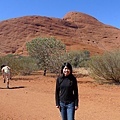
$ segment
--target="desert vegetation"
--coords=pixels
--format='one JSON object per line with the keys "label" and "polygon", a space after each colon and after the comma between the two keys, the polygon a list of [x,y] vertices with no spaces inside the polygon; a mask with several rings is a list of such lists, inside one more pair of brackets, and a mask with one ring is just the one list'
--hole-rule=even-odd
{"label": "desert vegetation", "polygon": [[0,62],[1,66],[3,64],[10,66],[12,70],[12,76],[15,75],[30,75],[33,71],[38,70],[35,59],[32,58],[28,56],[24,56],[16,55],[9,54],[3,57],[2,55],[0,58]]}
{"label": "desert vegetation", "polygon": [[23,75],[30,75],[33,71],[44,70],[44,73],[42,74],[46,75],[46,71],[48,71],[51,73],[60,74],[60,68],[64,61],[65,62],[70,62],[74,68],[83,68],[87,69],[89,75],[97,81],[103,83],[107,82],[108,83],[115,83],[119,84],[120,82],[120,62],[119,64],[120,58],[120,50],[116,50],[103,53],[105,54],[99,55],[90,56],[90,52],[86,50],[82,51],[78,50],[70,51],[66,51],[66,47],[64,43],[61,42],[61,41],[51,37],[49,38],[36,38],[26,44],[27,50],[29,55],[27,56],[14,55],[10,54],[3,57],[0,57],[0,64],[5,64],[9,65],[12,69],[13,76],[14,75],[18,74]]}
{"label": "desert vegetation", "polygon": [[0,64],[6,64],[12,68],[12,71],[13,75],[18,75],[16,74],[24,75],[28,75],[32,73],[33,71],[42,70],[46,70],[52,73],[59,74],[60,72],[60,68],[64,61],[65,62],[70,62],[73,66],[75,68],[84,67],[87,60],[89,59],[90,55],[89,51],[66,51],[66,46],[59,40],[54,39],[56,38],[35,38],[37,39],[33,39],[30,43],[29,41],[26,45],[29,54],[28,56],[24,56],[18,55],[9,54],[3,57],[2,55],[0,58]]}
{"label": "desert vegetation", "polygon": [[37,65],[39,68],[39,69],[43,70],[47,70],[53,73],[59,74],[60,72],[60,68],[64,61],[65,62],[69,62],[74,66],[72,67],[77,67],[84,66],[86,60],[88,60],[89,56],[90,53],[87,51],[66,51],[66,47],[64,43],[63,43],[59,40],[54,39],[56,38],[35,38],[37,39],[33,39],[32,41],[27,43],[26,46],[27,44],[27,49],[29,54],[32,58],[36,59],[37,63]]}
{"label": "desert vegetation", "polygon": [[92,57],[91,58],[89,62],[90,72],[91,76],[98,81],[103,83],[104,82],[115,83],[119,84],[120,82],[120,61],[119,63],[120,59],[120,50],[112,50],[114,51],[106,52],[105,53],[101,55],[97,55]]}

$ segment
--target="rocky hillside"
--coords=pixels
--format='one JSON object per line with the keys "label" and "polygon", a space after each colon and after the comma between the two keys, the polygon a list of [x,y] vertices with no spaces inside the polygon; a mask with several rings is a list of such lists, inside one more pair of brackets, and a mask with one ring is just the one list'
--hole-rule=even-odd
{"label": "rocky hillside", "polygon": [[26,42],[30,41],[35,38],[40,37],[55,37],[55,38],[60,40],[66,44],[67,48],[67,50],[84,50],[82,49],[88,50],[93,54],[97,53],[101,53],[105,51],[110,51],[108,50],[119,48],[120,44],[120,29],[118,29],[112,26],[104,24],[99,21],[95,18],[89,15],[83,13],[77,12],[69,12],[62,18],[61,19],[57,18],[53,18],[42,16],[25,16],[17,18],[15,18],[3,21],[0,22],[0,55],[11,54],[18,54],[25,55],[27,54],[26,47]]}

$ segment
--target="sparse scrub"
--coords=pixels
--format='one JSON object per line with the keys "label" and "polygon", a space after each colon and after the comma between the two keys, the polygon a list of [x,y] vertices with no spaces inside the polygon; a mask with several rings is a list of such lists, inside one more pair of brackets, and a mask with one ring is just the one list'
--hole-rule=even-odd
{"label": "sparse scrub", "polygon": [[108,81],[106,82],[120,83],[120,50],[115,50],[113,51],[104,53],[103,55],[99,55],[92,57],[89,63],[90,71],[91,69],[91,74],[95,79],[101,81],[101,82]]}
{"label": "sparse scrub", "polygon": [[37,70],[37,68],[36,61],[32,58],[24,56],[14,55],[6,55],[8,56],[0,57],[0,62],[1,66],[3,64],[5,64],[11,67],[12,75],[18,75],[19,74],[24,75],[28,75],[35,70]]}
{"label": "sparse scrub", "polygon": [[69,61],[67,62],[70,62],[73,66],[74,67],[76,68],[81,67],[86,67],[87,64],[86,64],[90,57],[90,52],[88,51],[72,51],[68,52],[67,56]]}
{"label": "sparse scrub", "polygon": [[24,57],[26,56],[19,58],[18,60],[20,64],[19,65],[19,71],[21,72],[18,72],[22,75],[29,75],[34,71],[38,70],[38,68],[36,62],[33,58],[29,57]]}

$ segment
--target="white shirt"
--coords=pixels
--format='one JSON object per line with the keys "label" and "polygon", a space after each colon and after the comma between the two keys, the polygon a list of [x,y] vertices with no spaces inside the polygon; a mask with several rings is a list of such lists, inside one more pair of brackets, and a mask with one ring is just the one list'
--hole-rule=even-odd
{"label": "white shirt", "polygon": [[5,73],[10,73],[10,67],[6,66],[2,68],[2,71]]}

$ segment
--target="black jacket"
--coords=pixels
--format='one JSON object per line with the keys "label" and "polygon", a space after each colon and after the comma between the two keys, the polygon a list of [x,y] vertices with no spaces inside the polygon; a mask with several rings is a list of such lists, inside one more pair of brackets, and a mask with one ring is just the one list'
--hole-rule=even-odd
{"label": "black jacket", "polygon": [[76,77],[75,78],[72,74],[68,76],[66,76],[66,77],[62,75],[63,76],[58,77],[56,83],[56,89],[55,94],[56,106],[59,106],[60,101],[66,103],[75,102],[75,106],[78,106],[78,89]]}

